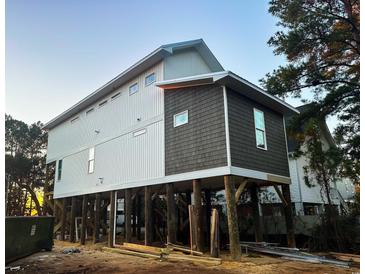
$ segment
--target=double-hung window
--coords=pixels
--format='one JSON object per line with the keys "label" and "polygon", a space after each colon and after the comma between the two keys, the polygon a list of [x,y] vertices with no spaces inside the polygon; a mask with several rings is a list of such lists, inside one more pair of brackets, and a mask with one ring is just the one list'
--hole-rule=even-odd
{"label": "double-hung window", "polygon": [[93,147],[89,149],[89,153],[88,168],[88,173],[90,174],[94,172],[94,164],[95,148]]}
{"label": "double-hung window", "polygon": [[266,150],[267,148],[266,136],[265,125],[264,112],[263,112],[260,110],[254,108],[254,122],[255,126],[256,144],[257,148]]}

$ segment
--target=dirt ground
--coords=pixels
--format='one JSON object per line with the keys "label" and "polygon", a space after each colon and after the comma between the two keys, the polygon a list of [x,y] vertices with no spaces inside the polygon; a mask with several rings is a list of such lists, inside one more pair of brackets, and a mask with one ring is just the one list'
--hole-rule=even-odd
{"label": "dirt ground", "polygon": [[[228,254],[222,254],[223,262],[220,266],[208,266],[199,264],[185,263],[175,263],[144,258],[101,251],[101,244],[81,246],[77,244],[72,244],[67,242],[55,241],[54,249],[50,252],[40,252],[14,262],[9,265],[13,270],[7,269],[5,273],[72,273],[76,274],[83,273],[100,273],[109,274],[113,273],[134,274],[161,273],[166,274],[173,273],[188,274],[192,273],[207,274],[220,273],[218,274],[235,273],[263,273],[267,274],[272,273],[278,274],[297,273],[360,273],[360,268],[342,268],[321,264],[317,264],[289,261],[262,255],[248,256],[243,256],[240,262],[229,261]],[[80,253],[68,254],[63,254],[63,250],[69,247],[76,247],[80,249]],[[17,265],[21,268],[16,269]]]}

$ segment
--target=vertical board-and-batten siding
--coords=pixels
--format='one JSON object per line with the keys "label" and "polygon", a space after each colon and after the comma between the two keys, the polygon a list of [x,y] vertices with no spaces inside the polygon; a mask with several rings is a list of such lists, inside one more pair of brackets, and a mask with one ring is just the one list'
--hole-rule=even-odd
{"label": "vertical board-and-batten siding", "polygon": [[[218,167],[227,166],[227,160],[225,130],[224,104],[222,87],[214,85],[200,86],[174,89],[174,90],[165,90],[165,174],[169,175],[206,169]],[[188,110],[188,123],[174,128],[173,115]]]}
{"label": "vertical board-and-batten siding", "polygon": [[[289,171],[284,129],[283,118],[282,114],[277,113],[270,109],[255,102],[241,94],[231,89],[226,89],[227,94],[230,143],[231,153],[231,162],[232,166],[265,172],[278,175],[289,177]],[[265,125],[267,145],[267,150],[263,150],[256,147],[256,141],[253,108],[256,108],[264,112]]]}
{"label": "vertical board-and-batten siding", "polygon": [[[152,84],[145,87],[145,77],[151,73],[156,73],[156,81],[161,81],[163,77],[163,66],[161,62],[136,78],[122,86],[108,96],[89,107],[78,114],[79,119],[71,124],[71,119],[62,123],[49,131],[47,162],[63,159],[62,178],[58,181],[56,175],[55,196],[66,196],[71,194],[99,192],[112,188],[117,185],[123,188],[123,184],[127,184],[131,182],[163,177],[164,173],[164,107],[163,90]],[[95,147],[95,168],[94,173],[88,175],[88,156],[90,147]],[[139,87],[137,94],[129,95],[129,86],[137,82]],[[135,137],[133,133],[143,129],[147,131],[143,134]],[[120,96],[111,101],[111,97],[120,92]],[[108,103],[99,108],[100,103],[107,99]],[[90,108],[95,108],[91,113],[85,114]]]}

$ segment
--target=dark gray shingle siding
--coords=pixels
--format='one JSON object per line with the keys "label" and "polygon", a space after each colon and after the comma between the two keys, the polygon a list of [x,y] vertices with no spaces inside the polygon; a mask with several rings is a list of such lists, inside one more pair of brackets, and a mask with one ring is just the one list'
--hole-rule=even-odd
{"label": "dark gray shingle siding", "polygon": [[[227,89],[227,96],[229,119],[230,142],[232,165],[233,166],[256,170],[284,176],[289,176],[289,171],[283,122],[283,116],[267,108],[232,90]],[[254,107],[264,112],[267,143],[267,151],[261,150],[256,147],[256,142],[254,122],[253,111]]]}
{"label": "dark gray shingle siding", "polygon": [[[219,167],[227,165],[224,114],[224,105],[222,88],[214,85],[206,85],[165,91],[165,174],[168,175]],[[173,115],[186,110],[189,110],[189,123],[175,128],[173,126]]]}

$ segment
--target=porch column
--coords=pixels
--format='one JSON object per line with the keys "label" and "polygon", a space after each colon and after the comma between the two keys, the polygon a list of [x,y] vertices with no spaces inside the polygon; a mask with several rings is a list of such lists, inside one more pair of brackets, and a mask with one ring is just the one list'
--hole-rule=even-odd
{"label": "porch column", "polygon": [[227,210],[228,225],[229,235],[230,250],[231,256],[233,260],[240,260],[241,255],[241,251],[239,235],[239,229],[237,217],[237,212],[235,200],[235,189],[232,176],[229,175],[225,175],[224,178],[225,192],[226,196]]}

